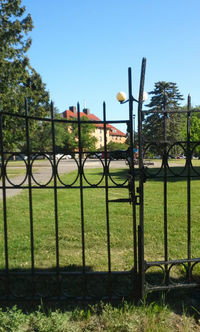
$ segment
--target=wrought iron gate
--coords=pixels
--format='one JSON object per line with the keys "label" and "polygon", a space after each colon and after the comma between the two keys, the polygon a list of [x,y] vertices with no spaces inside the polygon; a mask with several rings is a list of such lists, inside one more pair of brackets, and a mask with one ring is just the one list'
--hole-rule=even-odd
{"label": "wrought iron gate", "polygon": [[[25,111],[18,114],[1,110],[0,114],[1,170],[0,188],[1,192],[1,203],[0,288],[0,301],[18,301],[37,300],[41,298],[45,300],[66,301],[72,299],[104,299],[135,298],[140,296],[138,273],[136,207],[140,200],[135,188],[135,171],[133,149],[133,123],[132,100],[130,100],[129,120],[108,121],[106,117],[106,103],[103,104],[103,121],[81,120],[79,103],[77,107],[77,119],[54,118],[53,104],[51,104],[51,116],[47,118],[29,116],[29,103],[25,100]],[[121,123],[126,124],[130,132],[130,147],[120,162],[124,168],[118,169],[117,162],[111,158],[111,154],[107,149],[107,128],[111,125]],[[57,158],[55,128],[57,124],[70,125],[76,125],[78,130],[78,149],[73,153],[67,151]],[[100,124],[104,134],[104,149],[99,156],[99,151],[86,151],[82,146],[82,126],[87,123]],[[32,140],[30,133],[33,123],[49,124],[52,143],[52,151],[35,151],[31,148]],[[16,125],[18,121],[24,130],[25,154],[18,150],[9,150],[5,148],[4,128],[7,122],[14,123],[14,129],[10,128],[14,140]],[[104,241],[103,253],[105,257],[101,267],[98,263],[98,249],[102,244],[95,243],[92,239],[97,237],[96,231],[97,224],[89,225],[88,211],[92,213],[96,223],[99,223],[104,235],[99,241]],[[129,245],[122,254],[121,263],[122,267],[116,266],[114,258],[120,255],[120,247],[116,238],[122,237],[123,231],[121,224],[121,218],[128,226],[128,236],[125,240]],[[104,202],[104,215],[98,211],[100,216],[95,219],[94,212],[98,204],[96,196],[103,191],[102,195]],[[71,221],[70,203],[78,212]],[[94,181],[91,169],[96,169],[98,166],[98,180]],[[85,207],[87,196],[92,197],[89,206]],[[44,200],[51,196],[51,202],[47,207]],[[112,221],[111,210],[113,215],[118,211],[119,217],[114,215],[115,225]],[[20,172],[13,177],[12,172],[18,168]],[[69,239],[68,234],[69,227],[74,229]],[[75,199],[72,191],[79,192]],[[123,256],[127,258],[128,263],[124,264]],[[116,224],[120,227],[116,233]],[[78,246],[76,237],[80,238]],[[41,173],[42,166],[46,171]],[[69,202],[72,196],[74,201]],[[64,199],[66,204],[61,205]]]}
{"label": "wrought iron gate", "polygon": [[[191,246],[191,180],[199,178],[199,171],[192,163],[192,157],[199,142],[190,142],[190,99],[187,111],[180,111],[187,117],[187,142],[168,142],[166,135],[167,118],[169,111],[165,110],[163,114],[163,142],[145,142],[143,132],[143,118],[147,112],[142,109],[146,59],[143,59],[141,73],[137,118],[138,122],[138,165],[135,164],[134,147],[133,102],[131,72],[129,67],[129,119],[114,121],[107,120],[105,102],[103,106],[103,121],[86,121],[81,120],[79,103],[77,107],[77,120],[54,118],[53,104],[51,104],[51,118],[29,117],[27,101],[24,113],[16,114],[0,111],[1,167],[1,215],[0,234],[1,238],[0,257],[0,301],[38,300],[42,298],[47,300],[64,301],[75,299],[83,300],[94,299],[114,299],[125,298],[138,299],[143,297],[146,291],[167,289],[177,287],[199,287],[198,276],[199,257],[193,257]],[[178,177],[185,179],[187,184],[187,257],[180,259],[169,259],[168,218],[168,182]],[[147,221],[145,195],[147,191],[145,187],[152,180],[163,182],[163,260],[149,259],[145,252],[145,238]],[[107,126],[120,123],[126,124],[129,132],[130,146],[122,160],[119,168],[107,150]],[[67,160],[70,151],[64,152],[57,160],[55,129],[57,124],[69,125],[74,123],[78,126],[78,150],[70,154],[72,158]],[[27,159],[18,151],[5,150],[4,133],[5,120],[20,121],[20,125],[24,127]],[[88,123],[101,124],[104,135],[104,149],[101,156],[95,151],[85,151],[82,146],[82,125]],[[31,148],[30,128],[33,121],[51,124],[52,151],[34,151]],[[172,150],[177,146],[181,147],[186,157],[185,168],[176,170],[170,168],[169,158]],[[25,172],[17,178],[11,175],[13,157],[21,159]],[[171,277],[174,266],[184,266],[186,273],[184,282]],[[151,150],[163,157],[159,167],[155,167],[146,157]],[[38,169],[42,165],[48,169],[49,177],[39,174]],[[104,202],[104,211],[98,211],[99,217],[95,215],[101,198]],[[51,203],[46,207],[45,202],[51,195]],[[78,214],[72,218],[71,210],[77,210]],[[22,195],[16,196],[15,191],[22,191]],[[75,201],[72,191],[78,193]],[[161,269],[161,273],[155,270],[151,274],[151,269]],[[11,190],[15,198],[9,198]],[[125,241],[120,241],[120,237],[125,236]],[[122,251],[122,242],[127,245]],[[103,234],[100,239],[98,231]],[[85,201],[90,196],[90,202]],[[88,219],[88,213],[93,215]],[[158,238],[162,234],[157,232]]]}
{"label": "wrought iron gate", "polygon": [[[181,288],[200,288],[200,249],[193,246],[194,242],[198,243],[199,221],[199,205],[193,206],[194,198],[192,199],[194,192],[193,185],[195,181],[198,186],[195,187],[198,195],[199,189],[198,184],[200,174],[197,159],[197,154],[200,142],[192,140],[190,126],[192,115],[200,112],[198,109],[191,110],[191,98],[188,96],[187,110],[170,110],[166,108],[160,111],[145,111],[140,108],[138,110],[138,117],[139,153],[140,201],[140,216],[138,249],[141,254],[139,259],[140,263],[141,297],[147,292],[152,291],[158,291]],[[147,251],[148,246],[145,242],[145,236],[147,233],[149,217],[146,211],[147,207],[151,204],[148,200],[146,187],[151,183],[160,182],[159,192],[153,192],[152,197],[156,203],[155,218],[153,215],[154,223],[153,231],[151,234],[151,244],[155,247],[152,258]],[[151,140],[145,140],[143,121],[146,116],[156,114],[162,119],[161,124],[162,135],[159,141]],[[167,135],[167,130],[169,118],[176,114],[183,118],[185,123],[186,133],[186,137],[185,141],[177,141]],[[180,214],[182,215],[182,221],[181,225],[176,222],[176,217],[172,211],[177,208],[177,221]],[[156,252],[156,243],[162,237],[162,249],[157,248]],[[156,161],[152,162],[149,157],[153,154],[161,161]],[[183,193],[178,207],[176,206],[181,189]],[[177,196],[173,195],[173,186],[175,182],[178,184],[175,188]],[[158,218],[157,209],[159,209],[159,204],[162,211]],[[198,210],[196,217],[193,212],[194,209]],[[173,240],[174,236],[177,239],[174,245]],[[175,198],[172,202],[172,196]],[[176,234],[179,234],[178,240]],[[175,159],[174,154],[178,159]]]}

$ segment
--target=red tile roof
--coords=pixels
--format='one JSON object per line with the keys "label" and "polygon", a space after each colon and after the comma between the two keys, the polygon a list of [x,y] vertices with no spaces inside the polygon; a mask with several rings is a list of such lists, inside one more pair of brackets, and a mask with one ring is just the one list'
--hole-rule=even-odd
{"label": "red tile roof", "polygon": [[110,129],[110,135],[119,136],[126,136],[123,132],[119,130],[115,127],[111,125],[109,125]]}
{"label": "red tile roof", "polygon": [[[113,136],[121,136],[125,137],[126,135],[126,134],[119,130],[115,127],[109,124],[106,125],[106,126],[109,130],[110,128],[110,135]],[[94,121],[100,121],[102,120],[93,114],[92,113],[88,114],[84,113],[85,112],[80,112],[80,117],[86,116],[89,120]],[[77,118],[77,112],[75,113],[70,110],[65,110],[63,113],[64,118],[70,119],[71,118]],[[96,123],[98,124],[93,124],[98,128],[102,128],[104,127],[103,123]]]}

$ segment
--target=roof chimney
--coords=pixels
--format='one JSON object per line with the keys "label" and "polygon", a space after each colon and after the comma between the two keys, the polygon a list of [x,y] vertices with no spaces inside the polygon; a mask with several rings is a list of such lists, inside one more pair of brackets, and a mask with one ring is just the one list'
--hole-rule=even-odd
{"label": "roof chimney", "polygon": [[84,108],[83,111],[86,115],[89,115],[90,113],[90,109],[88,108]]}
{"label": "roof chimney", "polygon": [[69,106],[69,110],[75,114],[76,112],[76,106]]}

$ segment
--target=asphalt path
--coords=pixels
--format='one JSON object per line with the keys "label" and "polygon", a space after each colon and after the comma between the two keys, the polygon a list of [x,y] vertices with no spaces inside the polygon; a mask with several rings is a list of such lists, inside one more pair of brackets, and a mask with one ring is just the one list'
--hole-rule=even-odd
{"label": "asphalt path", "polygon": [[[28,186],[28,178],[26,175],[26,167],[25,163],[18,163],[12,162],[7,166],[9,171],[8,174],[12,173],[12,169],[18,169],[23,172],[23,175],[12,177],[6,180],[6,197],[10,197],[20,194],[23,188]],[[32,167],[31,185],[44,185],[49,183],[53,178],[52,166],[51,161],[47,160],[35,160]],[[78,162],[73,159],[68,160],[62,160],[58,161],[57,166],[58,182],[59,180],[59,175],[66,174],[71,172],[75,170],[78,172]],[[102,168],[102,172],[103,170],[104,160],[96,159],[86,159],[83,163],[83,169],[96,168]],[[128,167],[125,162],[125,160],[114,160],[109,163],[109,168],[117,168],[119,169]],[[149,168],[156,167],[161,167],[161,161],[155,161],[152,163],[147,162],[145,166]],[[0,200],[3,196],[2,183],[2,178],[0,181]],[[174,163],[169,166],[184,166],[179,164]],[[136,168],[139,166],[135,166]]]}
{"label": "asphalt path", "polygon": [[[22,172],[23,172],[23,175],[12,177],[6,179],[6,197],[11,197],[17,195],[22,192],[23,188],[28,186],[28,178],[26,174],[26,167],[25,163],[23,164],[13,164],[16,162],[13,162],[8,165],[7,174],[13,171],[11,170],[16,168]],[[31,185],[43,185],[48,184],[53,177],[52,168],[52,164],[48,159],[43,161],[34,161],[32,168]],[[58,175],[66,174],[77,169],[78,170],[77,162],[73,159],[68,160],[60,160],[57,165],[57,171]],[[95,168],[103,168],[104,160],[94,159],[86,159],[83,165],[84,169]],[[124,160],[118,160],[116,161],[111,161],[110,167],[115,168],[128,168]],[[0,200],[3,196],[3,191],[1,188],[0,193]],[[2,189],[2,178],[0,184]]]}

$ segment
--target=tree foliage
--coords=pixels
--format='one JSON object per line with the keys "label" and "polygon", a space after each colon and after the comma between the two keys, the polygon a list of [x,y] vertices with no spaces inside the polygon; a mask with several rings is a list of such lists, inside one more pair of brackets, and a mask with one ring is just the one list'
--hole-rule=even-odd
{"label": "tree foliage", "polygon": [[125,143],[113,142],[112,141],[107,144],[107,149],[108,151],[123,150],[127,150],[129,146],[129,145]]}
{"label": "tree foliage", "polygon": [[[66,153],[66,154],[74,152],[79,149],[79,139],[78,126],[77,122],[71,123],[62,122],[60,116],[57,109],[54,110],[54,119],[59,120],[54,122],[55,144],[56,153]],[[31,151],[46,152],[53,152],[52,125],[50,121],[41,121],[30,139],[31,145]],[[95,128],[93,124],[84,123],[89,118],[83,117],[80,120],[84,122],[81,124],[81,145],[84,151],[90,151],[95,149],[95,144],[97,140],[92,134],[94,132]]]}
{"label": "tree foliage", "polygon": [[[49,94],[40,76],[35,69],[31,67],[27,53],[31,45],[31,38],[27,35],[33,28],[33,22],[30,14],[25,15],[25,7],[21,5],[21,0],[0,0],[0,21],[1,25],[0,34],[0,94],[1,110],[13,113],[24,113],[24,99],[28,97],[29,110],[29,114],[32,115],[42,116],[46,115],[49,109]],[[5,115],[3,118],[4,123],[4,144],[7,149],[17,148],[19,143],[24,140],[24,125],[23,120],[17,120]]]}
{"label": "tree foliage", "polygon": [[[82,116],[84,117],[81,117],[81,121],[83,121],[81,124],[81,131],[80,129],[81,137],[81,145],[83,149],[83,150],[87,151],[86,150],[90,151],[95,150],[95,144],[97,140],[95,136],[93,136],[94,130],[95,132],[95,127],[94,125],[87,122],[85,122],[89,120],[88,119],[86,116]],[[73,136],[73,148],[74,150],[79,148],[79,145],[78,140],[79,142],[78,126],[76,122],[73,122],[71,126],[71,132],[70,139],[71,141]],[[68,140],[68,144],[70,145],[69,142]],[[69,139],[69,138],[70,137],[66,138]]]}
{"label": "tree foliage", "polygon": [[[200,156],[200,111],[200,106],[198,106],[194,108],[191,108],[190,125],[190,133],[189,131],[190,137],[190,141],[195,143],[199,143],[199,144],[196,144],[196,146],[193,152],[194,155],[196,155]],[[182,134],[184,138],[184,139],[186,142],[188,138],[187,135],[187,121],[185,121],[184,125],[182,128]],[[191,112],[195,109],[195,110],[199,112]],[[184,107],[185,111],[187,108],[188,107]]]}
{"label": "tree foliage", "polygon": [[[27,99],[28,103],[28,114],[32,116],[43,117],[50,117],[49,94],[41,77],[31,65],[27,53],[31,45],[31,39],[29,35],[33,28],[33,22],[30,14],[25,14],[25,6],[22,6],[21,0],[0,0],[0,23],[1,27],[0,32],[0,95],[1,109],[6,112],[18,114],[25,114],[24,100]],[[7,115],[3,115],[3,137],[5,150],[10,151],[22,151],[26,152],[27,147],[26,142],[26,134],[25,119],[18,118]],[[30,137],[30,150],[39,152],[46,151],[52,151],[52,134],[51,123],[47,121],[34,121],[29,121]],[[72,151],[78,148],[78,129],[76,123],[71,126],[61,123],[55,122],[55,130],[56,150],[59,152]],[[89,124],[82,124],[81,129],[82,145],[84,149],[93,149],[96,141],[95,137],[91,136],[94,126]],[[57,110],[55,110],[55,117],[59,118]]]}
{"label": "tree foliage", "polygon": [[[154,90],[150,91],[149,94],[152,95],[150,103],[146,105],[150,111],[159,111],[159,113],[151,113],[145,118],[143,130],[146,141],[153,141],[157,142],[159,141],[163,141],[164,137],[164,117],[163,115],[165,110],[168,111],[177,110],[183,97],[180,93],[176,83],[170,82],[160,81],[155,83]],[[179,114],[174,113],[170,114],[168,112],[167,117],[167,140],[172,141],[179,140],[181,137],[181,128],[183,117]]]}

